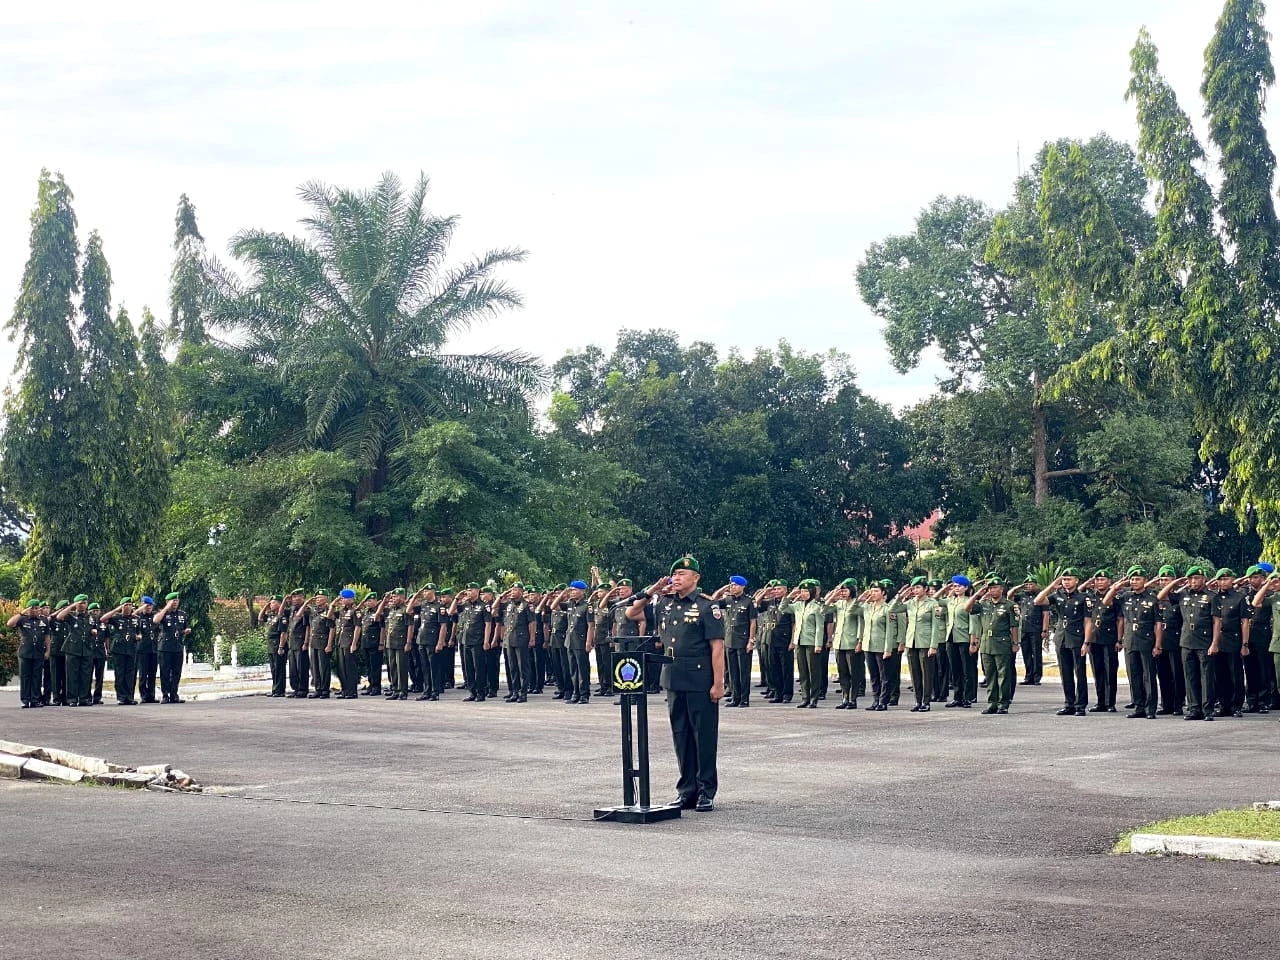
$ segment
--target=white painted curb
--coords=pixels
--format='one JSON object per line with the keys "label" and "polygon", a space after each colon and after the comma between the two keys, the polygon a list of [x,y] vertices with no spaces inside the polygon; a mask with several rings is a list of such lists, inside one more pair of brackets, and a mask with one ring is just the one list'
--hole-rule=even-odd
{"label": "white painted curb", "polygon": [[1280,864],[1280,842],[1233,838],[1147,834],[1133,834],[1131,841],[1131,849],[1133,854],[1181,855],[1202,858],[1241,861],[1269,864]]}

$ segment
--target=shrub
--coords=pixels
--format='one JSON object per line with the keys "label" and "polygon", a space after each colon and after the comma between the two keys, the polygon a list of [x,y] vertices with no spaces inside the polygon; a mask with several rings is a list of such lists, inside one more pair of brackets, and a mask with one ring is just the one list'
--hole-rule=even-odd
{"label": "shrub", "polygon": [[0,684],[4,684],[19,673],[18,650],[21,632],[16,628],[9,628],[5,623],[20,609],[16,600],[0,600]]}
{"label": "shrub", "polygon": [[[242,666],[257,666],[266,664],[269,660],[265,626],[240,634],[235,641],[237,649],[237,665]],[[229,646],[224,654],[229,662],[230,658]]]}

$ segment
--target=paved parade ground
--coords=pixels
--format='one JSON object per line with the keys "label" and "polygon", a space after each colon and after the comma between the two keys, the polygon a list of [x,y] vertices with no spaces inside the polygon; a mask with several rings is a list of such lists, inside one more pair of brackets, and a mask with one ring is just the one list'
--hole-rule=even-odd
{"label": "paved parade ground", "polygon": [[[852,712],[762,704],[722,711],[719,795],[714,812],[644,827],[589,822],[593,806],[619,802],[618,710],[605,700],[570,707],[540,695],[524,705],[462,703],[456,690],[440,702],[298,701],[252,697],[186,704],[21,711],[15,693],[0,693],[0,738],[62,748],[132,764],[168,761],[224,795],[193,796],[0,781],[0,841],[8,879],[0,888],[6,957],[256,958],[859,957],[1163,958],[1272,956],[1280,928],[1272,903],[1280,882],[1272,867],[1107,855],[1119,831],[1149,820],[1280,798],[1277,714],[1204,722],[1126,720],[1122,714],[1058,718],[1059,689],[1019,687],[1011,715],[988,717],[971,710]],[[654,701],[655,797],[673,796],[674,768],[663,702]]]}

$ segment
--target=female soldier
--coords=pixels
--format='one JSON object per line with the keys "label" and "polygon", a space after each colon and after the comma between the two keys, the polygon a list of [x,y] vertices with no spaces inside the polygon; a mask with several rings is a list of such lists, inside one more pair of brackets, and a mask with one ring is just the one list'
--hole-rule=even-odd
{"label": "female soldier", "polygon": [[866,710],[877,711],[886,711],[891,697],[891,685],[889,681],[889,673],[893,664],[900,663],[901,648],[898,642],[898,616],[896,610],[896,602],[887,599],[887,592],[892,589],[892,581],[882,580],[875,584],[867,591],[861,604],[863,619],[863,638],[861,646],[870,673],[874,702]]}
{"label": "female soldier", "polygon": [[857,583],[851,578],[843,581],[823,599],[834,612],[832,643],[835,653],[842,699],[835,709],[857,709],[857,680],[865,676],[864,655],[860,648],[862,632],[862,608],[852,593]]}
{"label": "female soldier", "polygon": [[816,708],[821,690],[821,671],[826,667],[826,648],[830,641],[832,617],[827,605],[819,598],[820,582],[813,579],[806,579],[788,596],[786,607],[795,618],[789,649],[796,651],[803,702],[797,708]]}

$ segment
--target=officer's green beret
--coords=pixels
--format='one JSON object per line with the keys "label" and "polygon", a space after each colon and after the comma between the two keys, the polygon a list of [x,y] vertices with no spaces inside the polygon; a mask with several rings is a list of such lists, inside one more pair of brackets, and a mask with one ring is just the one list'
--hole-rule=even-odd
{"label": "officer's green beret", "polygon": [[511,589],[517,589],[524,590],[526,589],[523,583],[518,580],[511,585]]}
{"label": "officer's green beret", "polygon": [[1176,576],[1176,567],[1167,564],[1162,566],[1158,569],[1157,576],[1162,577],[1168,576],[1172,577]]}
{"label": "officer's green beret", "polygon": [[449,588],[442,588],[439,592],[441,596],[453,596],[453,590]]}
{"label": "officer's green beret", "polygon": [[88,601],[88,596],[82,593],[75,596],[72,603],[78,603]]}
{"label": "officer's green beret", "polygon": [[41,601],[37,599],[32,599],[27,601],[25,605],[25,609],[37,608],[41,606]]}
{"label": "officer's green beret", "polygon": [[1079,578],[1079,573],[1077,569],[1072,567],[1067,567],[1061,571],[1060,577],[1074,577]]}
{"label": "officer's green beret", "polygon": [[876,582],[880,586],[887,591],[893,588],[894,584],[892,580],[886,578]]}
{"label": "officer's green beret", "polygon": [[852,591],[857,589],[857,581],[853,578],[847,578],[839,583],[839,588],[847,588]]}
{"label": "officer's green beret", "polygon": [[496,588],[492,585],[487,583],[480,589],[482,593],[497,593]]}
{"label": "officer's green beret", "polygon": [[366,601],[377,598],[377,595],[375,591],[369,590],[365,595],[363,599]]}
{"label": "officer's green beret", "polygon": [[923,576],[915,576],[910,582],[910,586],[927,585],[927,577]]}
{"label": "officer's green beret", "polygon": [[1236,575],[1232,569],[1224,567],[1218,569],[1214,575],[1215,580],[1224,578],[1225,577],[1234,578]]}
{"label": "officer's green beret", "polygon": [[700,565],[698,560],[690,555],[686,555],[673,562],[670,569],[670,574],[674,574],[677,570],[687,570],[700,573]]}
{"label": "officer's green beret", "polygon": [[807,578],[799,582],[799,587],[807,587],[809,586],[820,587],[820,581],[813,578]]}
{"label": "officer's green beret", "polygon": [[315,591],[315,596],[322,596],[326,597],[329,596],[329,592],[327,588],[321,587],[317,587]]}
{"label": "officer's green beret", "polygon": [[436,584],[432,582],[428,582],[424,584],[422,589],[425,591],[437,590]]}
{"label": "officer's green beret", "polygon": [[1146,573],[1145,568],[1138,564],[1134,564],[1129,567],[1126,572],[1126,577],[1141,576],[1145,577]]}
{"label": "officer's green beret", "polygon": [[64,599],[59,601],[54,609],[59,611],[69,605],[70,601]]}
{"label": "officer's green beret", "polygon": [[100,609],[100,604],[97,602],[93,602],[88,604],[87,609],[90,610]]}
{"label": "officer's green beret", "polygon": [[561,582],[555,585],[552,589],[556,592],[563,591],[567,589],[567,583]]}
{"label": "officer's green beret", "polygon": [[302,587],[293,589],[290,593],[290,596],[299,595],[303,595],[306,593]]}
{"label": "officer's green beret", "polygon": [[133,598],[130,596],[125,596],[120,599],[119,604],[121,605],[130,604],[133,602]]}
{"label": "officer's green beret", "polygon": [[1111,579],[1111,575],[1107,569],[1103,568],[1096,571],[1093,576],[1095,579],[1100,578]]}
{"label": "officer's green beret", "polygon": [[172,600],[179,599],[179,594],[177,591],[168,593],[165,597],[166,602]]}
{"label": "officer's green beret", "polygon": [[607,591],[611,589],[610,584],[606,581],[602,581],[594,588],[597,590],[603,590]]}
{"label": "officer's green beret", "polygon": [[1203,566],[1197,565],[1192,565],[1187,570],[1185,575],[1187,578],[1198,575],[1203,576],[1207,575],[1207,571]]}
{"label": "officer's green beret", "polygon": [[281,594],[273,595],[272,599],[276,601],[283,601],[285,597]]}
{"label": "officer's green beret", "polygon": [[1261,567],[1255,564],[1246,569],[1245,574],[1246,577],[1250,577],[1256,574],[1261,574],[1264,572]]}
{"label": "officer's green beret", "polygon": [[392,594],[398,596],[405,596],[406,592],[404,588],[398,587],[391,591]]}
{"label": "officer's green beret", "polygon": [[1005,581],[997,575],[993,575],[987,578],[988,585],[993,586],[999,585],[1000,586],[1005,586]]}
{"label": "officer's green beret", "polygon": [[939,579],[929,580],[927,585],[931,588],[941,588],[943,585],[943,581]]}
{"label": "officer's green beret", "polygon": [[1029,571],[1026,575],[1023,580],[1023,584],[1035,583],[1037,582],[1034,575]]}
{"label": "officer's green beret", "polygon": [[466,589],[471,590],[479,590],[480,586],[479,582],[472,581],[467,583]]}
{"label": "officer's green beret", "polygon": [[779,587],[786,588],[790,587],[789,581],[783,578],[780,578],[775,581],[775,585]]}
{"label": "officer's green beret", "polygon": [[633,586],[632,580],[628,578],[623,578],[618,581],[617,586]]}

